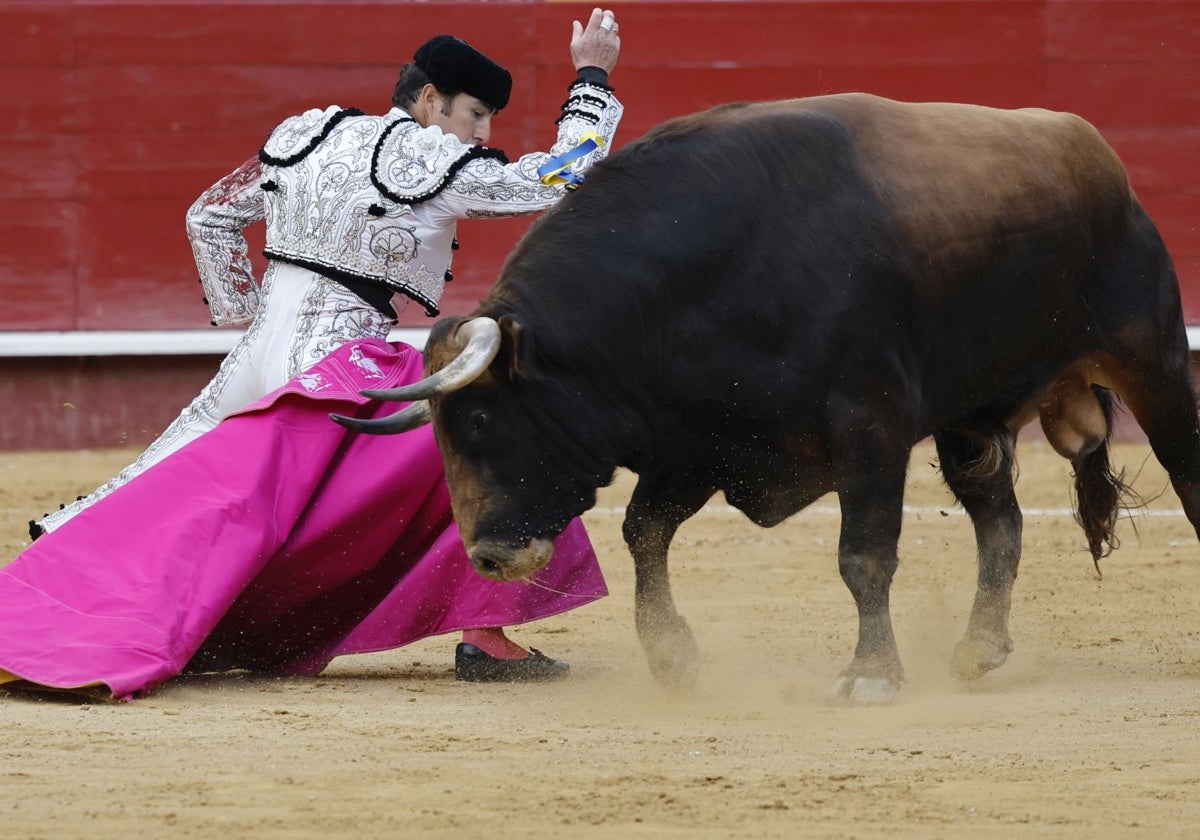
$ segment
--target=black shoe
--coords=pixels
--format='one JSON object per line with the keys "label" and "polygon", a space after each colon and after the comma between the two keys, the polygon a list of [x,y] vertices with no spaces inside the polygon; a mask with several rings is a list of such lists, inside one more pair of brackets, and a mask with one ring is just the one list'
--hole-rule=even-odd
{"label": "black shoe", "polygon": [[540,682],[561,679],[569,673],[569,664],[563,661],[550,658],[532,647],[530,656],[519,659],[506,659],[494,657],[472,644],[458,643],[455,656],[455,675],[457,680],[472,682]]}
{"label": "black shoe", "polygon": [[40,524],[35,520],[29,520],[29,532],[31,541],[38,539],[44,532],[44,530]]}

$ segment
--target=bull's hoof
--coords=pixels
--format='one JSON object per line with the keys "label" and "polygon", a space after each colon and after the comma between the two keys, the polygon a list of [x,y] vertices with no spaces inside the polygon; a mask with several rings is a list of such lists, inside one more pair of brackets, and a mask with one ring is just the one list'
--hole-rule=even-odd
{"label": "bull's hoof", "polygon": [[690,660],[681,658],[665,660],[653,660],[650,664],[652,674],[658,684],[672,691],[685,693],[693,691],[697,682],[699,669],[694,659]]}
{"label": "bull's hoof", "polygon": [[698,661],[698,650],[689,633],[685,642],[669,645],[655,645],[653,649],[646,649],[652,675],[659,684],[673,691],[688,692],[692,691],[696,684],[699,672]]}
{"label": "bull's hoof", "polygon": [[980,636],[968,635],[956,645],[951,662],[951,672],[955,678],[964,681],[976,679],[991,670],[1004,664],[1013,647],[1010,640],[998,641]]}
{"label": "bull's hoof", "polygon": [[688,692],[694,689],[699,675],[699,652],[693,636],[686,623],[680,621],[667,629],[663,629],[651,636],[643,638],[643,645],[652,675],[659,684],[674,691]]}
{"label": "bull's hoof", "polygon": [[889,677],[855,675],[844,672],[835,682],[830,695],[830,703],[838,705],[873,706],[887,705],[892,702],[900,688],[901,680]]}

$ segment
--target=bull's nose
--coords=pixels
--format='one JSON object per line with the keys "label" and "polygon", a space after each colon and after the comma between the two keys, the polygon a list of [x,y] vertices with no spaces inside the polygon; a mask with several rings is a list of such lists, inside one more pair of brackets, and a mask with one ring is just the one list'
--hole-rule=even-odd
{"label": "bull's nose", "polygon": [[503,568],[501,563],[495,559],[490,557],[481,557],[472,562],[480,574],[491,579],[503,580]]}
{"label": "bull's nose", "polygon": [[490,579],[502,581],[514,580],[527,577],[543,567],[549,560],[553,552],[553,543],[548,540],[537,539],[527,545],[518,547],[501,541],[485,540],[469,545],[467,549],[472,564],[479,574]]}
{"label": "bull's nose", "polygon": [[468,552],[472,565],[481,576],[492,580],[503,581],[519,576],[520,572],[515,568],[510,555],[504,552],[496,551],[494,546],[484,544],[473,547]]}

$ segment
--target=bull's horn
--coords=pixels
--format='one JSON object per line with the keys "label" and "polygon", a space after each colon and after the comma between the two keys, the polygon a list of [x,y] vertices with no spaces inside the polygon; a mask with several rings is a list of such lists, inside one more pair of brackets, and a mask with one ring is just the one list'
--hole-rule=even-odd
{"label": "bull's horn", "polygon": [[457,341],[462,348],[457,356],[443,368],[430,376],[414,383],[394,389],[360,391],[363,395],[373,399],[396,401],[422,400],[459,389],[475,380],[494,360],[500,348],[500,330],[496,320],[486,317],[478,317],[459,325],[456,335]]}
{"label": "bull's horn", "polygon": [[395,434],[411,430],[431,422],[431,412],[427,400],[419,400],[399,411],[385,417],[369,419],[362,419],[335,414],[330,415],[331,419],[349,429],[370,434]]}

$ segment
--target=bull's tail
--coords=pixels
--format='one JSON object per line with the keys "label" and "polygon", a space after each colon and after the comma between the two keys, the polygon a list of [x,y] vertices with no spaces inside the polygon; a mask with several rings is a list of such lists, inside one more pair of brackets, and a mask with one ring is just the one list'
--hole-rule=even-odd
{"label": "bull's tail", "polygon": [[1109,447],[1115,413],[1114,394],[1106,388],[1093,385],[1092,390],[1103,411],[1107,428],[1104,438],[1094,448],[1072,461],[1074,471],[1075,519],[1083,528],[1098,574],[1100,559],[1119,547],[1120,541],[1115,533],[1115,526],[1121,511],[1144,506],[1146,504],[1125,481],[1125,470],[1114,471],[1109,459]]}

